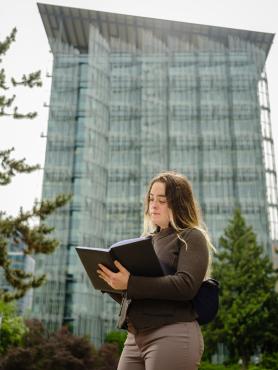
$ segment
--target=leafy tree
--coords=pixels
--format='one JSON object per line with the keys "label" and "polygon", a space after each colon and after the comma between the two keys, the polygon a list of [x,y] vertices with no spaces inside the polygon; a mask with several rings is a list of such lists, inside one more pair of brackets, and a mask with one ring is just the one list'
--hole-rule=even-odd
{"label": "leafy tree", "polygon": [[19,345],[23,342],[23,337],[27,330],[27,328],[23,321],[22,317],[17,316],[15,305],[11,303],[6,303],[0,300],[0,321],[1,319],[0,328],[0,354],[3,354],[9,346]]}
{"label": "leafy tree", "polygon": [[[278,311],[274,314],[270,309],[272,300],[278,298],[275,289],[275,283],[277,279],[277,273],[273,269],[272,264],[264,252],[262,246],[258,245],[255,234],[251,226],[247,226],[240,209],[236,209],[233,216],[219,241],[220,249],[214,265],[214,275],[221,282],[220,309],[216,320],[208,325],[205,331],[205,340],[211,354],[216,351],[217,343],[224,343],[230,354],[232,361],[237,362],[241,357],[243,369],[247,368],[250,361],[250,357],[258,351],[263,349],[269,339],[278,341],[277,324]],[[270,333],[269,328],[276,323],[276,327]]]}
{"label": "leafy tree", "polygon": [[[31,210],[26,212],[21,208],[17,217],[8,216],[3,212],[0,211],[0,273],[3,268],[4,277],[11,289],[8,291],[0,290],[0,299],[7,301],[20,298],[25,295],[26,291],[31,288],[39,287],[45,280],[45,275],[37,276],[19,269],[12,268],[12,265],[8,255],[8,246],[10,242],[23,245],[22,253],[29,254],[43,253],[48,254],[54,251],[60,242],[48,236],[54,229],[47,226],[43,221],[58,208],[63,206],[68,202],[71,196],[62,194],[57,196],[54,200],[44,200],[40,202],[36,201]],[[23,86],[27,88],[42,87],[41,75],[39,71],[27,75],[23,75],[19,82],[12,77],[8,85],[4,68],[0,68],[0,119],[9,116],[15,119],[33,119],[38,114],[35,112],[21,113],[15,103],[16,94],[7,97],[7,92],[11,87],[15,89],[18,86]],[[40,168],[38,164],[32,165],[28,165],[24,159],[17,160],[12,157],[14,148],[0,150],[0,186],[5,186],[11,183],[12,179],[16,174],[25,173],[30,173]],[[0,42],[0,58],[6,54],[12,43],[15,41],[16,31],[15,27],[8,37],[2,42]],[[0,64],[2,63],[2,59],[0,59]]]}

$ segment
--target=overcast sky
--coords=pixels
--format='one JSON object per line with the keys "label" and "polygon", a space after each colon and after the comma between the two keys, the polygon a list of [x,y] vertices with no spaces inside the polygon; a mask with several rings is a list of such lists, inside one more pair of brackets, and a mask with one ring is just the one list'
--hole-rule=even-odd
{"label": "overcast sky", "polygon": [[[51,71],[52,58],[49,48],[48,42],[35,0],[1,0],[0,23],[0,41],[4,39],[14,26],[18,28],[17,40],[4,58],[4,65],[7,70],[7,74],[17,76],[37,70],[42,70],[44,83],[43,88],[29,91],[20,88],[17,92],[17,105],[22,112],[31,111],[38,111],[39,117],[31,121],[14,121],[4,118],[0,118],[0,149],[15,147],[15,156],[19,158],[26,157],[28,163],[40,163],[43,167],[45,150],[45,136],[47,129],[48,108],[42,106],[49,101],[51,79],[44,76]],[[278,0],[255,1],[251,0],[166,0],[79,0],[41,1],[46,3],[134,15],[166,19],[264,32],[277,33],[278,29]],[[0,209],[16,216],[20,206],[28,210],[32,205],[35,198],[41,197],[42,170],[34,174],[17,176],[9,186],[0,188]],[[272,123],[272,129],[275,146],[276,164],[278,160],[278,44],[276,35],[267,60],[266,69],[268,77]]]}

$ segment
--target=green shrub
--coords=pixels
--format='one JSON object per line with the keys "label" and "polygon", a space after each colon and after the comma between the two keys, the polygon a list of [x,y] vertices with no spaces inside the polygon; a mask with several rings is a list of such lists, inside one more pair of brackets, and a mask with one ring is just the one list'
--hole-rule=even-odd
{"label": "green shrub", "polygon": [[236,364],[227,365],[221,364],[214,364],[207,362],[203,361],[205,362],[202,362],[200,368],[199,366],[199,370],[241,370],[241,369],[240,365]]}
{"label": "green shrub", "polygon": [[275,352],[271,354],[263,354],[262,356],[262,360],[260,366],[265,370],[272,369],[270,370],[278,369],[278,352]]}
{"label": "green shrub", "polygon": [[27,331],[27,328],[25,324],[22,317],[18,316],[15,303],[7,303],[0,300],[0,314],[1,318],[0,339],[0,354],[4,354],[9,346],[19,346],[22,342],[24,336]]}
{"label": "green shrub", "polygon": [[[262,363],[260,365],[250,364],[248,368],[248,370],[274,370],[278,369],[278,364],[277,360],[278,358],[278,354],[276,353],[273,355],[265,355],[264,354]],[[242,370],[242,369],[241,365],[237,364],[231,364],[227,365],[221,364],[214,364],[204,361],[199,368],[199,370]]]}
{"label": "green shrub", "polygon": [[118,345],[119,353],[121,353],[123,349],[125,340],[126,340],[127,334],[127,332],[123,331],[112,331],[106,334],[105,341],[107,343],[115,343]]}

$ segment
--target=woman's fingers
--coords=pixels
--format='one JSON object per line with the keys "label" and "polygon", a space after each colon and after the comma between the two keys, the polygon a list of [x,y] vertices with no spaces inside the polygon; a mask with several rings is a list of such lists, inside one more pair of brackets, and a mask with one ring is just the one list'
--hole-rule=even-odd
{"label": "woman's fingers", "polygon": [[114,263],[116,267],[117,267],[119,271],[124,272],[128,271],[125,269],[125,268],[119,261],[115,260]]}
{"label": "woman's fingers", "polygon": [[113,272],[103,265],[102,264],[98,264],[98,265],[101,269],[101,270],[107,274],[107,275],[112,274],[113,274]]}
{"label": "woman's fingers", "polygon": [[112,288],[122,290],[127,289],[127,284],[130,273],[117,261],[114,262],[119,271],[115,273],[103,265],[98,263],[99,269],[97,269],[97,272],[100,278],[101,278],[109,284]]}

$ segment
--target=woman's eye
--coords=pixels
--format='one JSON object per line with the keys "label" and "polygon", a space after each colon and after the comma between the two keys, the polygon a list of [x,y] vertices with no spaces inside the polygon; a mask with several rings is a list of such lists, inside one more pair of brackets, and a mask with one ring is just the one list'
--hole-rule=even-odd
{"label": "woman's eye", "polygon": [[[158,201],[160,204],[164,204],[167,203],[167,200],[158,199]],[[153,198],[149,198],[149,202],[153,202],[156,200]]]}

